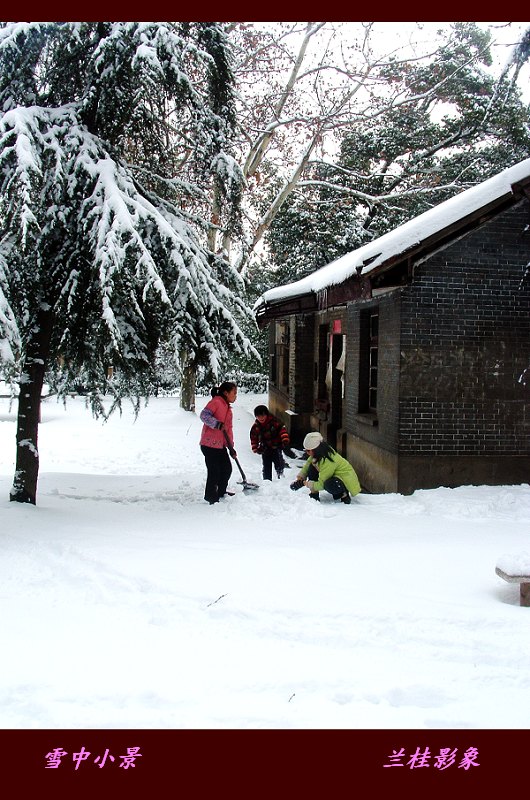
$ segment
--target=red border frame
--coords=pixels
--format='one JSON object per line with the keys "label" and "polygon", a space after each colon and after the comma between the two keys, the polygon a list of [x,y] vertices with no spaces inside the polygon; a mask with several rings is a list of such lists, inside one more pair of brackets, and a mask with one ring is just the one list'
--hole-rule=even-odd
{"label": "red border frame", "polygon": [[[489,794],[500,786],[503,792],[524,789],[527,783],[527,750],[530,740],[527,730],[229,730],[55,730],[0,730],[0,745],[3,756],[2,781],[5,796],[95,799],[111,797],[115,792],[126,799],[169,797],[198,800],[263,800],[313,800],[329,800],[337,798],[407,796],[407,800],[446,799],[453,788],[458,797],[483,790]],[[96,0],[79,9],[58,1],[45,4],[25,3],[22,12],[31,19],[71,19],[75,10],[98,21],[106,16],[144,19],[146,9],[150,18],[163,19],[182,15],[182,8],[166,2],[142,7]],[[445,3],[439,7],[410,2],[402,5],[384,3],[365,9],[373,21],[450,21],[465,16],[469,22],[489,16],[483,3]],[[306,17],[308,5],[294,2],[281,12],[279,7],[233,2],[226,4],[203,3],[191,6],[194,21],[217,19],[275,21],[279,14],[287,12],[290,20]],[[453,766],[443,771],[433,768],[385,768],[390,753],[403,747],[408,755],[428,747],[433,754],[444,748],[460,750],[477,747],[480,766],[466,770]],[[128,747],[139,746],[143,755],[134,769],[122,770],[115,763],[101,768],[85,761],[77,772],[67,760],[58,769],[46,769],[46,754],[59,745],[71,754],[83,746],[93,753],[122,752]],[[351,7],[342,4],[333,15],[334,22],[353,15]]]}

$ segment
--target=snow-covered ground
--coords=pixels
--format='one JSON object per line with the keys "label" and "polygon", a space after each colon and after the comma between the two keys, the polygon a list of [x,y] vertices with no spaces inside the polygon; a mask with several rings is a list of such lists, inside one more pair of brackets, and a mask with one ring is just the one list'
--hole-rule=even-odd
{"label": "snow-covered ground", "polygon": [[39,436],[41,467],[37,507],[8,502],[15,457],[15,407],[0,399],[0,642],[2,646],[0,728],[404,728],[527,728],[530,717],[530,608],[519,607],[519,585],[507,583],[495,574],[495,566],[530,553],[530,486],[440,488],[408,495],[361,495],[347,507],[323,495],[320,505],[309,499],[307,491],[290,492],[299,461],[279,480],[261,481],[261,462],[248,446],[253,407],[267,397],[240,393],[233,410],[237,455],[249,480],[260,484],[258,491],[243,493],[236,466],[231,480],[237,495],[211,507],[203,499],[205,468],[198,444],[201,427],[198,413],[208,398],[198,398],[197,414],[181,411],[175,398],[153,398],[135,422],[129,404],[106,424],[93,419],[82,398],[70,399],[65,408],[50,397],[44,403]]}

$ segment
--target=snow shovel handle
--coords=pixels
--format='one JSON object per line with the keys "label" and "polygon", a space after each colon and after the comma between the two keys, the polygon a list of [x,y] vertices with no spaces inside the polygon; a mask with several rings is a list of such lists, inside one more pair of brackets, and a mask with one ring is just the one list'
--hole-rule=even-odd
{"label": "snow shovel handle", "polygon": [[233,450],[234,448],[232,443],[231,443],[225,428],[223,424],[222,430],[224,437],[230,450]]}
{"label": "snow shovel handle", "polygon": [[[225,439],[229,448],[229,450],[233,450],[235,453],[235,449],[229,439],[228,434],[223,426],[222,431]],[[234,459],[244,482],[246,483],[246,477],[240,464],[237,458],[234,455]]]}

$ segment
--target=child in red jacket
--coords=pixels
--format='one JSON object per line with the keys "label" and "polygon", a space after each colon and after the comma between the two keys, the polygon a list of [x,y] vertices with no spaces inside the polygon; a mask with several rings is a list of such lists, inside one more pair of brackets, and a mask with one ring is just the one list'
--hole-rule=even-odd
{"label": "child in red jacket", "polygon": [[283,449],[289,449],[289,436],[287,430],[281,421],[270,413],[267,407],[259,404],[254,410],[255,421],[250,431],[250,439],[252,451],[262,456],[263,480],[272,480],[272,467],[273,463],[279,478],[283,473],[285,465],[283,455]]}

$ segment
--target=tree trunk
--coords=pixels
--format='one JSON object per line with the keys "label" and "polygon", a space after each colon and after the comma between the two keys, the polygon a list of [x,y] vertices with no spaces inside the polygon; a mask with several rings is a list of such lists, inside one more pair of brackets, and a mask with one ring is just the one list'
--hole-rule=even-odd
{"label": "tree trunk", "polygon": [[[263,236],[268,229],[275,218],[280,208],[296,186],[309,159],[321,136],[321,132],[319,128],[314,134],[302,157],[288,181],[279,192],[260,221],[255,231],[254,236],[249,252],[252,253]],[[239,271],[244,275],[246,271],[244,267]]]}
{"label": "tree trunk", "polygon": [[38,442],[38,426],[40,419],[41,394],[48,355],[53,321],[53,315],[50,307],[40,308],[31,338],[27,345],[24,367],[20,381],[16,438],[17,450],[15,476],[10,494],[10,500],[19,502],[36,504],[36,499],[39,465]]}
{"label": "tree trunk", "polygon": [[[317,23],[313,28],[313,23],[310,22],[306,24],[306,31],[295,61],[285,87],[273,111],[273,119],[278,120],[281,118],[284,108],[292,92],[301,70],[309,43],[310,39],[323,27],[325,23]],[[270,144],[275,132],[275,124],[263,132],[254,144],[248,156],[243,170],[246,178],[250,177],[257,171]]]}
{"label": "tree trunk", "polygon": [[185,410],[190,411],[195,411],[196,376],[197,372],[195,364],[188,359],[187,352],[181,355],[181,371],[180,398],[180,407]]}

